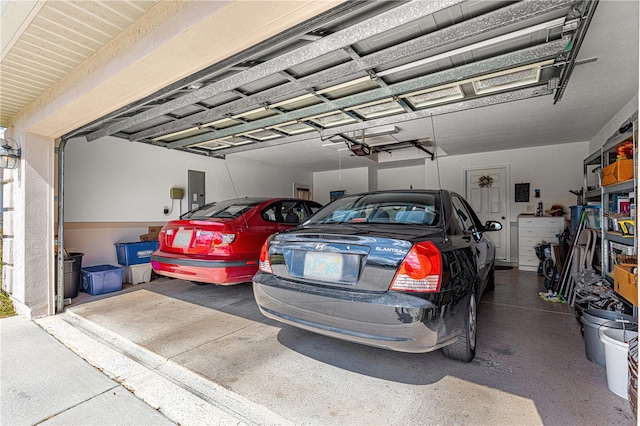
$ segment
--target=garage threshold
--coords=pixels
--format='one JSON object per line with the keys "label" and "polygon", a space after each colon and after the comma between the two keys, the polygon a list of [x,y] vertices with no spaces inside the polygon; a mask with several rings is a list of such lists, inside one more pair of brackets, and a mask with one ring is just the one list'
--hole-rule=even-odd
{"label": "garage threshold", "polygon": [[340,341],[276,323],[263,317],[255,304],[250,283],[232,287],[198,286],[179,280],[160,279],[67,308],[64,314],[39,320],[40,325],[89,362],[178,424],[395,424],[399,423],[562,424],[636,424],[627,401],[607,390],[605,368],[586,361],[582,337],[570,306],[543,302],[538,296],[543,281],[534,273],[514,270],[496,271],[496,291],[483,297],[479,312],[477,357],[469,364],[448,360],[439,351],[426,354],[403,354]]}

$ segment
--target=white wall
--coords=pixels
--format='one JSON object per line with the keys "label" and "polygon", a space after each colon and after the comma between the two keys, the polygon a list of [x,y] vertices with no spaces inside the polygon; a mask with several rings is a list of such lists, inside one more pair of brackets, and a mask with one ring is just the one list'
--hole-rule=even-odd
{"label": "white wall", "polygon": [[378,170],[377,177],[377,188],[380,190],[405,189],[424,189],[425,179],[425,168],[424,164],[419,166],[414,166],[398,168],[382,169]]}
{"label": "white wall", "polygon": [[[135,222],[164,221],[179,217],[178,202],[171,216],[163,215],[163,206],[170,205],[169,191],[171,187],[180,187],[187,191],[188,169],[205,172],[206,203],[236,197],[229,175],[230,173],[239,196],[293,196],[293,183],[312,185],[313,178],[311,172],[290,168],[286,169],[232,155],[227,157],[228,172],[223,160],[125,141],[121,139],[108,137],[89,143],[82,139],[71,140],[67,144],[65,159],[65,222]],[[182,202],[182,211],[186,211],[186,197]]]}
{"label": "white wall", "polygon": [[313,174],[313,199],[322,204],[327,204],[330,200],[330,191],[339,190],[345,190],[347,195],[369,191],[369,169],[366,167],[358,168],[338,170],[322,172],[317,172]]}
{"label": "white wall", "polygon": [[[563,204],[568,214],[568,207],[576,204],[577,198],[568,191],[582,188],[583,178],[583,159],[588,156],[589,142],[575,143],[527,148],[465,155],[440,157],[439,161],[440,177],[442,181],[442,187],[464,194],[464,169],[508,165],[510,172],[508,176],[511,220],[515,220],[518,215],[527,211],[527,205],[532,205],[534,210],[540,200],[546,210],[553,204]],[[530,203],[515,202],[513,197],[514,183],[530,183]],[[425,186],[429,188],[437,188],[437,173],[435,164],[426,159],[426,179]],[[537,188],[541,190],[541,199],[535,199],[533,190]]]}
{"label": "white wall", "polygon": [[[329,190],[347,189],[347,193],[364,192],[368,186],[371,190],[408,189],[412,184],[414,189],[438,188],[438,168],[440,172],[441,187],[464,195],[464,170],[476,168],[506,167],[509,171],[508,182],[508,192],[510,213],[506,224],[511,245],[509,255],[510,260],[517,259],[517,246],[514,239],[517,235],[515,227],[518,215],[527,211],[528,207],[534,212],[540,200],[543,204],[543,208],[548,209],[554,204],[564,205],[568,217],[569,207],[576,204],[577,197],[568,191],[582,189],[583,179],[583,160],[589,155],[589,142],[565,144],[455,156],[441,156],[437,163],[425,158],[424,165],[396,168],[379,169],[376,173],[368,173],[363,169],[355,169],[314,173],[314,199],[325,204],[329,198]],[[530,203],[515,203],[513,195],[514,183],[530,183]],[[541,191],[541,199],[534,198],[534,191],[538,187]]]}
{"label": "white wall", "polygon": [[[171,216],[163,215],[163,206],[172,204],[168,192],[171,187],[184,188],[186,195],[189,169],[205,172],[205,202],[235,198],[235,193],[229,177],[230,172],[239,196],[293,196],[293,183],[312,186],[313,178],[311,172],[290,168],[284,168],[232,155],[227,157],[228,172],[223,160],[174,151],[110,137],[89,143],[82,139],[71,140],[67,144],[65,154],[65,246],[69,251],[84,253],[83,266],[103,264],[117,264],[114,243],[138,241],[140,235],[146,233],[146,226],[160,224],[179,217],[180,211],[177,200]],[[182,213],[187,209],[186,197],[182,202]]]}
{"label": "white wall", "polygon": [[640,106],[637,92],[626,105],[594,136],[591,140],[589,146],[589,153],[592,153],[601,148],[608,138],[612,136],[630,117],[633,113],[638,111]]}

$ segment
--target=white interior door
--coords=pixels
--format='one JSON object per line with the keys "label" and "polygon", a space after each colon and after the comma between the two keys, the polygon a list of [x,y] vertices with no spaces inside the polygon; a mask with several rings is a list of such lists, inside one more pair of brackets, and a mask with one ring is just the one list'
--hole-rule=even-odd
{"label": "white interior door", "polygon": [[[466,198],[483,223],[489,220],[499,221],[503,227],[501,231],[491,232],[484,234],[495,243],[496,249],[496,260],[508,260],[507,255],[509,252],[509,240],[508,235],[509,225],[507,222],[508,212],[507,195],[506,168],[489,168],[485,169],[466,170]],[[489,177],[489,179],[480,179],[484,177]]]}

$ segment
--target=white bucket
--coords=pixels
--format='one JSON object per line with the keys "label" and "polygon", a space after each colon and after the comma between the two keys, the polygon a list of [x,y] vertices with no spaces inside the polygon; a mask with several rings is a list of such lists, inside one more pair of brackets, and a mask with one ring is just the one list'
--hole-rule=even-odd
{"label": "white bucket", "polygon": [[600,332],[600,338],[604,344],[605,350],[605,360],[607,380],[607,384],[610,390],[626,400],[628,399],[628,386],[629,374],[627,356],[628,352],[629,340],[638,336],[638,332],[621,329],[604,328]]}

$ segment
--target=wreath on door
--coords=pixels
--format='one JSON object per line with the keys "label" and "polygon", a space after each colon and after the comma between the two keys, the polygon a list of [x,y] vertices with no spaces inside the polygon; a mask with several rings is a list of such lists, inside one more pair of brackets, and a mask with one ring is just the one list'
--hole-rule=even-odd
{"label": "wreath on door", "polygon": [[494,179],[490,176],[486,175],[482,175],[478,180],[478,186],[481,188],[490,187],[494,184]]}

